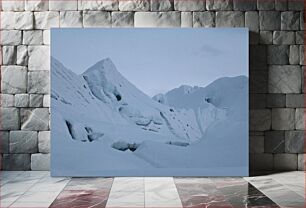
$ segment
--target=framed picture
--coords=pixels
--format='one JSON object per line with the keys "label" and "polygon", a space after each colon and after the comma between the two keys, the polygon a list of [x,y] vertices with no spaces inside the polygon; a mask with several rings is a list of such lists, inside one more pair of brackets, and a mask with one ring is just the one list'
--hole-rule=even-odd
{"label": "framed picture", "polygon": [[248,176],[248,108],[248,32],[247,28],[193,29],[154,29],[134,28],[132,29],[51,29],[51,142],[52,147],[51,162],[51,175],[56,176]]}

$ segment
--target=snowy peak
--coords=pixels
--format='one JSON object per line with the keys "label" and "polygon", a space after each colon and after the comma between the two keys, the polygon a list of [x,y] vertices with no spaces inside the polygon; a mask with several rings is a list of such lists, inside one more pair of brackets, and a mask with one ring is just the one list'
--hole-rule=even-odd
{"label": "snowy peak", "polygon": [[90,73],[88,72],[98,71],[106,73],[119,73],[116,68],[114,64],[110,58],[107,58],[103,59],[99,61],[91,67],[84,72],[83,74]]}

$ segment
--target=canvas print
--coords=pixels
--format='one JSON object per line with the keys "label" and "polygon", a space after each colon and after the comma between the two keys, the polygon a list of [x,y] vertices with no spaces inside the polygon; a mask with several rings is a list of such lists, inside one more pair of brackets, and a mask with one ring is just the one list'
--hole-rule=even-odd
{"label": "canvas print", "polygon": [[248,30],[244,28],[226,29],[153,29],[135,28],[133,29],[51,29],[51,140],[52,141],[51,172],[52,176],[244,176],[248,175]]}

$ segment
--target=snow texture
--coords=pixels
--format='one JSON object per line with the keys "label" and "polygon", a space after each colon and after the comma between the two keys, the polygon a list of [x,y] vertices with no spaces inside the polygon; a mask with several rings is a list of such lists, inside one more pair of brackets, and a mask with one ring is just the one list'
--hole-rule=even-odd
{"label": "snow texture", "polygon": [[206,176],[210,175],[219,176],[243,176],[248,175],[248,78],[244,76],[221,78],[204,87],[181,86],[164,94],[159,94],[151,98],[138,89],[118,72],[112,61],[108,58],[100,61],[78,76],[53,57],[51,63],[51,76],[52,88],[51,93],[52,129],[51,136],[52,145],[51,172],[53,176]]}

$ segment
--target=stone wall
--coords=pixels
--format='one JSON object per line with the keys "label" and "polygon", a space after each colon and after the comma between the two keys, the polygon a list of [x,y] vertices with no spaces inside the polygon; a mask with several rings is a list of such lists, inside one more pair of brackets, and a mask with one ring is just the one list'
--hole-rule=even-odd
{"label": "stone wall", "polygon": [[251,170],[304,170],[304,86],[304,9],[303,0],[171,0],[48,0],[2,0],[1,23],[1,46],[2,52],[1,75],[1,148],[2,166],[4,170],[48,170],[50,165],[50,131],[49,115],[50,100],[49,93],[50,27],[57,27],[196,27],[249,27],[250,31],[250,164]]}

